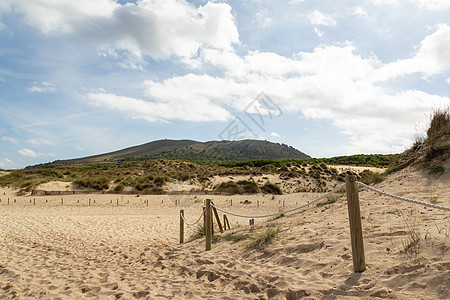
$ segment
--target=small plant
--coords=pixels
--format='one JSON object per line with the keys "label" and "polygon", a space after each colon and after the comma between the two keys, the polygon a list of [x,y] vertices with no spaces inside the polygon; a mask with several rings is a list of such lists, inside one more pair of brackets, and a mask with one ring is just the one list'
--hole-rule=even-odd
{"label": "small plant", "polygon": [[220,237],[227,241],[233,241],[231,242],[236,243],[242,240],[244,240],[248,238],[250,236],[247,234],[234,235],[232,234],[228,234],[222,237]]}
{"label": "small plant", "polygon": [[279,229],[276,227],[268,227],[264,230],[266,231],[256,233],[251,237],[252,241],[247,247],[247,249],[261,249],[263,248],[272,241],[279,232]]}
{"label": "small plant", "polygon": [[409,258],[419,255],[420,245],[420,236],[419,232],[417,228],[417,216],[415,215],[413,216],[414,212],[412,209],[410,212],[410,216],[408,219],[404,218],[404,221],[406,229],[407,235],[402,241],[402,248],[401,252],[405,253]]}
{"label": "small plant", "polygon": [[200,224],[196,226],[193,233],[190,237],[190,241],[194,241],[194,240],[202,238],[204,235],[205,237],[206,232],[204,224]]}
{"label": "small plant", "polygon": [[429,170],[429,174],[431,174],[438,175],[438,176],[443,174],[445,170],[443,166],[436,166],[434,167]]}
{"label": "small plant", "polygon": [[266,182],[261,188],[262,191],[268,193],[270,193],[276,195],[282,195],[282,192],[279,186],[275,184],[270,182]]}
{"label": "small plant", "polygon": [[320,207],[326,205],[335,203],[340,197],[341,196],[337,196],[331,195],[332,196],[328,196],[326,201],[317,203],[316,206],[316,207]]}

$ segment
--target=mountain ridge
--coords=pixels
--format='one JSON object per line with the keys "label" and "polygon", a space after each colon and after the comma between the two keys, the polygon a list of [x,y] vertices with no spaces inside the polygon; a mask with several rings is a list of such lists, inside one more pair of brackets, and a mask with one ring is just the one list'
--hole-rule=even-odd
{"label": "mountain ridge", "polygon": [[90,164],[101,164],[128,161],[135,161],[155,159],[170,159],[183,160],[197,162],[219,162],[244,161],[262,159],[306,159],[312,157],[290,146],[273,142],[260,140],[214,141],[201,142],[193,140],[184,139],[180,140],[164,139],[150,142],[106,153],[73,159],[57,160],[52,162],[26,167],[28,168],[57,167],[67,165]]}

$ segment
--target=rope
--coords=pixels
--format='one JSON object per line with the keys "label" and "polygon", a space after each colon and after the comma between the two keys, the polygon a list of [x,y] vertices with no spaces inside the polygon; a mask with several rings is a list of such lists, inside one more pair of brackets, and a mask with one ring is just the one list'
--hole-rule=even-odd
{"label": "rope", "polygon": [[190,227],[191,226],[195,225],[196,224],[200,221],[203,216],[203,211],[202,213],[198,219],[193,223],[188,223],[181,212],[180,211],[180,215],[186,225]]}
{"label": "rope", "polygon": [[303,205],[286,210],[281,212],[264,215],[253,216],[243,215],[238,214],[227,211],[224,210],[214,205],[214,203],[211,203],[211,206],[224,213],[238,217],[247,218],[262,218],[275,216],[291,212],[297,210],[298,210],[312,204],[324,198],[337,191],[345,186],[345,184],[342,184],[342,185],[336,188],[322,196],[319,197]]}
{"label": "rope", "polygon": [[395,195],[382,191],[370,186],[358,181],[355,182],[359,184],[362,186],[367,188],[371,190],[385,195],[390,197],[409,202],[416,204],[418,204],[444,210],[450,210],[450,208],[438,205],[420,201],[407,198]]}

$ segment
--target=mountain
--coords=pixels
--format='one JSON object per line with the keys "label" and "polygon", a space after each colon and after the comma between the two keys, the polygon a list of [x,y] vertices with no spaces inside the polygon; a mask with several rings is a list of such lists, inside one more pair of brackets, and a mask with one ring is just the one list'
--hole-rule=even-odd
{"label": "mountain", "polygon": [[288,145],[259,140],[219,141],[200,142],[191,140],[172,140],[164,139],[143,144],[108,153],[81,158],[65,160],[59,160],[49,163],[37,165],[29,168],[54,167],[67,165],[111,163],[125,161],[133,161],[153,159],[175,159],[200,162],[219,162],[242,161],[261,159],[301,159],[310,158],[310,156]]}

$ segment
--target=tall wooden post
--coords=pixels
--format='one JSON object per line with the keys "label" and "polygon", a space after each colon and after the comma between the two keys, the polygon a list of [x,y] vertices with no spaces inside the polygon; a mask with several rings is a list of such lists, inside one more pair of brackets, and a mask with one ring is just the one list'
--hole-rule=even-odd
{"label": "tall wooden post", "polygon": [[211,199],[206,199],[206,216],[205,221],[206,229],[205,227],[206,241],[206,251],[207,251],[211,250],[212,236],[212,222],[211,203]]}
{"label": "tall wooden post", "polygon": [[346,184],[346,189],[348,209],[349,216],[350,230],[351,240],[352,246],[353,264],[354,272],[362,272],[366,270],[364,249],[362,231],[360,209],[358,190],[356,183],[356,176],[350,175],[345,178]]}
{"label": "tall wooden post", "polygon": [[180,244],[184,243],[184,221],[183,219],[184,215],[184,210],[180,210]]}

